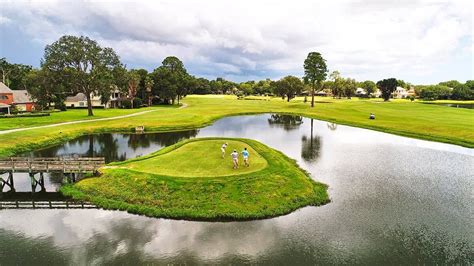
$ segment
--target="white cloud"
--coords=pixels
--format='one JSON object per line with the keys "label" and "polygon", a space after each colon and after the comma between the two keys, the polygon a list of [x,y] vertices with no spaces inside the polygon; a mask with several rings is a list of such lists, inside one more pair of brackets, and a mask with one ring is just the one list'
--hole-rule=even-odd
{"label": "white cloud", "polygon": [[[4,12],[34,40],[47,44],[64,34],[86,34],[115,49],[126,62],[158,66],[166,55],[177,55],[188,65],[194,66],[191,71],[195,75],[224,76],[242,79],[252,76],[266,78],[262,74],[272,77],[283,76],[287,73],[302,75],[302,62],[309,51],[320,51],[327,60],[330,69],[338,69],[345,75],[361,79],[400,76],[416,71],[422,75],[433,71],[460,50],[464,51],[460,41],[464,38],[472,39],[473,23],[473,5],[470,0],[450,1],[302,1],[297,3],[289,1],[179,1],[164,0],[160,1],[124,1],[120,2],[100,1],[6,2]],[[472,51],[465,54],[472,57]]]}
{"label": "white cloud", "polygon": [[7,17],[5,17],[0,15],[0,25],[9,23],[12,21]]}

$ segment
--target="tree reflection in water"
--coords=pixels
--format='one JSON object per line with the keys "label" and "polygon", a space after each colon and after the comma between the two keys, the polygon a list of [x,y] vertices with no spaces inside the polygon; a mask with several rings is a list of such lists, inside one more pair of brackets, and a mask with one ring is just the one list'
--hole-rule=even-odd
{"label": "tree reflection in water", "polygon": [[314,162],[319,158],[320,154],[321,142],[321,138],[318,136],[313,136],[313,119],[311,119],[311,130],[309,139],[306,135],[303,135],[302,140],[302,145],[301,156],[305,162]]}
{"label": "tree reflection in water", "polygon": [[269,125],[272,126],[283,127],[283,129],[287,131],[291,130],[296,129],[303,123],[303,118],[302,116],[282,115],[276,114],[272,114],[270,118],[268,120]]}
{"label": "tree reflection in water", "polygon": [[327,123],[327,126],[331,131],[335,131],[337,128],[337,124],[333,123]]}
{"label": "tree reflection in water", "polygon": [[140,149],[145,149],[149,148],[158,150],[164,146],[168,146],[176,143],[184,139],[194,138],[200,130],[188,130],[186,131],[140,134],[125,134],[109,133],[85,135],[69,141],[60,145],[50,147],[40,150],[23,154],[25,156],[46,157],[69,156],[96,157],[105,157],[106,162],[123,161],[138,156],[136,151]]}

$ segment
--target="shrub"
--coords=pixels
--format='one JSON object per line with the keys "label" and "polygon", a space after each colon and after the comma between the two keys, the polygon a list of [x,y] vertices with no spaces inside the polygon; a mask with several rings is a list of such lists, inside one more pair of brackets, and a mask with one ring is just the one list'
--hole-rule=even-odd
{"label": "shrub", "polygon": [[441,85],[431,85],[425,87],[421,89],[420,93],[420,97],[425,100],[429,100],[448,99],[451,95],[451,90],[449,87]]}
{"label": "shrub", "polygon": [[130,109],[132,105],[131,101],[128,99],[123,99],[121,102],[121,108],[128,109]]}
{"label": "shrub", "polygon": [[142,99],[140,98],[134,98],[133,101],[133,107],[136,108],[140,108],[142,105]]}
{"label": "shrub", "polygon": [[465,83],[467,84],[461,84],[455,87],[452,92],[451,97],[451,99],[458,100],[474,100],[474,86],[471,87],[471,88],[468,86],[468,82]]}

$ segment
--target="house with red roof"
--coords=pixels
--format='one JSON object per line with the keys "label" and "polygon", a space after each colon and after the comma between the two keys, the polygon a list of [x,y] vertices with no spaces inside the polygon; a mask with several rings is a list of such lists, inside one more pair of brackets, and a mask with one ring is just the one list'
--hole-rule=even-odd
{"label": "house with red roof", "polygon": [[21,112],[32,112],[35,108],[35,103],[32,99],[30,94],[25,90],[12,90],[5,85],[4,83],[0,82],[0,112],[10,114],[12,107]]}

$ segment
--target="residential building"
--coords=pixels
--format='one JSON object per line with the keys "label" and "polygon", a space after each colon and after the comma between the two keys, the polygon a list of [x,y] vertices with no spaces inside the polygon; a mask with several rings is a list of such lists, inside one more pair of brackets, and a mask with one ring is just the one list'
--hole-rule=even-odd
{"label": "residential building", "polygon": [[355,94],[356,96],[361,97],[365,96],[367,93],[364,89],[359,87],[359,88],[356,89]]}
{"label": "residential building", "polygon": [[12,90],[5,85],[4,83],[0,82],[0,112],[6,113],[10,113],[11,109],[15,108],[19,111],[24,111],[29,112],[34,110],[35,104],[30,95],[26,90]]}
{"label": "residential building", "polygon": [[[92,107],[97,108],[114,108],[118,107],[118,101],[122,100],[121,99],[120,96],[121,96],[120,91],[116,90],[112,92],[112,93],[108,102],[104,104],[103,104],[100,96],[99,96],[92,94],[91,100],[92,106]],[[67,108],[87,108],[87,98],[85,94],[83,93],[79,93],[73,96],[66,97],[65,104]]]}
{"label": "residential building", "polygon": [[25,112],[23,111],[30,112],[34,110],[35,110],[35,104],[31,97],[31,95],[25,90],[12,90],[13,94],[13,104],[16,108],[18,111]]}
{"label": "residential building", "polygon": [[392,93],[393,98],[397,98],[402,99],[400,98],[405,98],[409,95],[406,89],[402,87],[398,86],[397,86],[396,90]]}

